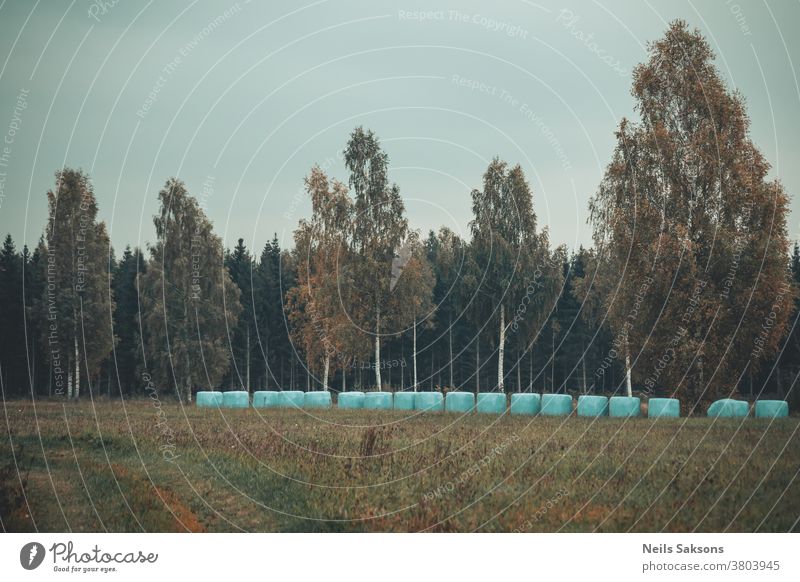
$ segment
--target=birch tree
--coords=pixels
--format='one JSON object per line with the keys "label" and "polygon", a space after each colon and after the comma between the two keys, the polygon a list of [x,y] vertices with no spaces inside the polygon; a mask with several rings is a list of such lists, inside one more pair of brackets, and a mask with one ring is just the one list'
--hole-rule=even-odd
{"label": "birch tree", "polygon": [[640,122],[622,121],[617,132],[617,147],[598,191],[589,205],[596,244],[606,274],[599,278],[610,286],[604,294],[608,316],[626,360],[628,393],[631,375],[650,388],[665,387],[685,396],[690,406],[731,392],[748,368],[757,368],[774,353],[787,329],[787,324],[795,293],[787,272],[788,241],[786,231],[787,197],[780,182],[767,179],[769,164],[751,140],[744,99],[726,87],[714,65],[712,49],[697,30],[690,30],[684,21],[673,21],[663,38],[649,45],[649,60],[635,69],[632,92]]}
{"label": "birch tree", "polygon": [[348,238],[351,228],[352,204],[345,185],[335,180],[331,183],[323,171],[316,165],[305,180],[306,189],[312,202],[312,217],[310,221],[302,220],[295,232],[295,262],[297,266],[297,284],[287,295],[293,338],[302,346],[309,368],[317,371],[321,368],[323,389],[328,390],[331,370],[341,366],[344,372],[346,358],[341,357],[346,345],[345,337],[352,331],[344,306],[348,302],[342,294],[352,287],[343,278],[349,277],[349,249]]}
{"label": "birch tree", "polygon": [[50,354],[60,369],[68,364],[64,378],[68,398],[79,398],[83,379],[91,380],[98,374],[101,364],[111,351],[114,341],[112,333],[111,316],[114,307],[110,286],[109,258],[111,250],[109,238],[104,223],[97,221],[98,207],[92,186],[87,175],[80,170],[66,168],[56,173],[56,187],[48,193],[48,222],[46,230],[47,252],[47,267],[42,316],[46,323],[42,326],[45,352]]}
{"label": "birch tree", "polygon": [[390,306],[391,294],[392,264],[395,254],[407,236],[408,228],[404,205],[397,186],[388,184],[388,157],[382,150],[374,132],[359,127],[354,130],[344,152],[345,163],[350,173],[349,183],[354,199],[354,209],[352,235],[352,271],[359,310],[353,314],[363,327],[373,333],[376,389],[382,390],[381,373],[381,340],[383,335],[392,333],[391,327],[394,314]]}
{"label": "birch tree", "polygon": [[[497,390],[504,391],[504,363],[507,331],[511,325],[541,314],[541,309],[548,301],[539,300],[546,288],[552,289],[552,281],[560,272],[560,263],[555,265],[550,255],[547,231],[537,232],[531,192],[519,165],[509,169],[506,163],[495,157],[485,172],[483,190],[472,190],[473,219],[471,227],[476,260],[485,275],[477,291],[480,300],[488,301],[495,310],[498,340]],[[536,298],[536,302],[530,303],[531,298]]]}

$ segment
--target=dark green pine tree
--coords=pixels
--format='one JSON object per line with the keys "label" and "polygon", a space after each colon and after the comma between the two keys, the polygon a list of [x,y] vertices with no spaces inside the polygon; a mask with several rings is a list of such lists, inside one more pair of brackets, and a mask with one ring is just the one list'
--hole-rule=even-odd
{"label": "dark green pine tree", "polygon": [[137,315],[139,307],[139,296],[137,286],[137,276],[146,272],[146,261],[140,249],[127,246],[121,259],[113,271],[112,287],[116,303],[113,317],[115,334],[119,340],[112,356],[111,371],[122,394],[132,394],[142,383],[136,381],[136,370],[141,361]]}
{"label": "dark green pine tree", "polygon": [[23,258],[17,251],[10,233],[5,239],[0,254],[0,331],[0,373],[2,373],[2,387],[5,394],[21,395],[28,391],[25,345],[25,317],[23,287]]}
{"label": "dark green pine tree", "polygon": [[27,371],[33,391],[37,394],[46,394],[52,397],[53,391],[52,357],[48,349],[42,349],[41,338],[45,336],[45,328],[47,321],[44,317],[43,296],[47,279],[47,248],[44,237],[41,236],[37,246],[29,258],[26,246],[23,253],[26,258],[24,268],[25,300],[25,313],[27,324]]}
{"label": "dark green pine tree", "polygon": [[282,252],[277,236],[275,234],[272,241],[268,242],[262,252],[254,280],[254,297],[253,308],[257,333],[257,353],[259,364],[258,372],[265,389],[288,389],[298,383],[295,376],[297,360],[288,335],[288,329],[284,309],[286,292],[294,286],[294,279],[291,269],[291,260],[287,253]]}
{"label": "dark green pine tree", "polygon": [[240,301],[243,311],[238,323],[235,329],[230,330],[230,338],[232,357],[232,364],[227,381],[233,389],[252,390],[251,377],[253,370],[253,355],[256,351],[256,320],[254,306],[253,286],[254,276],[254,261],[242,238],[239,238],[232,252],[226,252],[225,263],[231,278],[240,290]]}

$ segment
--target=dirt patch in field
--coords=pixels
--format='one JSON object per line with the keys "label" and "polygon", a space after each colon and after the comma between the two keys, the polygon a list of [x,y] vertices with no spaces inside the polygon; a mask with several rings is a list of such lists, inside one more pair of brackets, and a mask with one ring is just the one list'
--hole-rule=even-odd
{"label": "dirt patch in field", "polygon": [[160,487],[140,477],[131,474],[127,467],[117,464],[111,464],[111,468],[117,479],[127,481],[132,489],[151,490],[156,497],[161,503],[165,512],[171,512],[170,521],[174,522],[174,527],[169,531],[198,533],[207,531],[193,511],[183,503],[176,493],[167,487]]}

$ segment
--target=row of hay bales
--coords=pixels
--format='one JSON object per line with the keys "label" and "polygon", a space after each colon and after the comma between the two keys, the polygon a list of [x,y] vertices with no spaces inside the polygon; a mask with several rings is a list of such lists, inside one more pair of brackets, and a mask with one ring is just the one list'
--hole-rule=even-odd
{"label": "row of hay bales", "polygon": [[[347,392],[339,394],[337,404],[340,409],[393,410],[432,412],[448,412],[466,414],[474,411],[480,414],[503,414],[507,411],[514,415],[569,416],[575,408],[576,416],[629,418],[643,416],[641,399],[637,397],[586,395],[579,396],[575,407],[572,396],[565,394],[516,393],[511,395],[510,406],[504,393],[480,393],[476,396],[472,392],[452,391],[444,395],[438,392]],[[331,393],[327,391],[304,392],[300,391],[258,391],[253,394],[252,404],[253,408],[289,408],[324,409],[333,407]],[[248,408],[251,404],[248,391],[230,391],[226,392],[197,392],[196,404],[200,407]],[[749,402],[732,399],[723,399],[715,402],[708,408],[708,416],[718,418],[748,417],[750,411]],[[680,402],[672,398],[650,398],[647,403],[647,418],[676,418],[680,416]],[[788,416],[788,404],[783,400],[758,400],[754,407],[754,416],[758,418],[776,418]]]}

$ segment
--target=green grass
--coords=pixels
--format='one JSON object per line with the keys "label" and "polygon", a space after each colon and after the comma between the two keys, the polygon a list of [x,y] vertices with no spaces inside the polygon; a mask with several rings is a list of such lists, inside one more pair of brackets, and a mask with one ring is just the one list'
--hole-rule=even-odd
{"label": "green grass", "polygon": [[[689,419],[651,420],[470,416],[371,411],[317,410],[312,417],[301,411],[197,409],[164,402],[160,419],[150,400],[83,402],[9,402],[3,403],[7,436],[0,445],[0,516],[5,531],[625,531],[795,531],[800,510],[800,440],[797,417],[778,421]],[[164,449],[179,456],[171,462],[165,459]]]}

